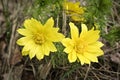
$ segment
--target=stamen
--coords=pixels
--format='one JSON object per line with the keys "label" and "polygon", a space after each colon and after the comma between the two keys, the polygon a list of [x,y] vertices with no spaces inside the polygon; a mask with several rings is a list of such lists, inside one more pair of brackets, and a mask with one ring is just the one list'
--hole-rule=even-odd
{"label": "stamen", "polygon": [[34,34],[33,38],[35,42],[35,43],[40,45],[44,43],[45,42],[45,38],[44,38],[43,34],[37,33],[35,34]]}
{"label": "stamen", "polygon": [[81,53],[80,54],[85,52],[87,44],[83,41],[78,41],[75,46],[75,49],[77,53]]}

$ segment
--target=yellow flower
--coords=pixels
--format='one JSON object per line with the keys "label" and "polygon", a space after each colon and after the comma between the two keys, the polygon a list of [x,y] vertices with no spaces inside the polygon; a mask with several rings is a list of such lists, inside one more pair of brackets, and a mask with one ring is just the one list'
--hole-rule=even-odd
{"label": "yellow flower", "polygon": [[74,21],[84,21],[83,15],[84,13],[85,8],[83,7],[78,7],[80,6],[80,2],[74,2],[76,3],[65,1],[63,5],[65,10],[66,10],[66,13],[69,14]]}
{"label": "yellow flower", "polygon": [[71,40],[70,38],[66,38],[62,40],[62,44],[66,47],[64,50],[67,54],[68,52],[68,59],[70,63],[75,62],[78,58],[78,62],[79,60],[83,66],[84,63],[89,64],[91,63],[89,62],[98,62],[98,61],[97,57],[103,55],[103,52],[100,48],[104,45],[102,43],[98,41],[99,37],[100,37],[99,34],[99,32],[101,31],[92,29],[88,31],[87,26],[84,24],[81,25],[81,32],[79,36],[79,33],[78,28],[71,22],[68,24],[70,25],[71,35]]}
{"label": "yellow flower", "polygon": [[56,47],[54,46],[53,42],[57,42],[61,41],[64,37],[65,36],[60,33],[58,33],[59,28],[54,28],[53,25],[54,27],[54,22],[53,18],[49,18],[45,24],[44,25],[40,22],[33,18],[30,19],[28,19],[24,21],[24,27],[26,28],[19,29],[17,30],[18,32],[19,33],[24,36],[25,37],[23,37],[18,40],[17,39],[17,44],[21,46],[24,46],[22,50],[22,55],[24,56],[29,55],[30,59],[32,59],[35,55],[36,57],[36,58],[40,60],[44,58],[44,55],[48,56],[51,50],[51,52],[53,52],[57,51]]}
{"label": "yellow flower", "polygon": [[71,15],[71,19],[75,21],[85,21],[85,20],[82,16],[78,15]]}

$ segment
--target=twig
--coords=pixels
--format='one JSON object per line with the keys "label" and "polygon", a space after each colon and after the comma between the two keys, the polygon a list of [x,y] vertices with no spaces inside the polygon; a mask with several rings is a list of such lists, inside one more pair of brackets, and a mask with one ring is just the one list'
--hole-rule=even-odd
{"label": "twig", "polygon": [[120,73],[120,62],[118,65],[117,76],[117,80],[120,80],[120,75],[119,77]]}
{"label": "twig", "polygon": [[100,80],[98,76],[92,71],[91,71],[93,74],[97,79],[98,80]]}
{"label": "twig", "polygon": [[65,36],[66,36],[66,15],[64,9],[62,14],[63,16],[63,22],[62,31]]}
{"label": "twig", "polygon": [[59,27],[59,16],[58,14],[56,21],[56,26],[54,27]]}
{"label": "twig", "polygon": [[113,8],[115,16],[117,17],[118,23],[120,23],[119,20],[120,22],[120,18],[118,14],[118,10],[117,10],[115,5],[113,5]]}
{"label": "twig", "polygon": [[85,80],[87,79],[88,73],[90,69],[90,65],[91,66],[90,64],[86,72],[84,79]]}
{"label": "twig", "polygon": [[[12,31],[10,41],[8,49],[8,64],[11,56],[11,55],[13,43],[14,37],[15,36],[16,24],[14,24],[12,28]],[[16,18],[15,23],[17,20]]]}

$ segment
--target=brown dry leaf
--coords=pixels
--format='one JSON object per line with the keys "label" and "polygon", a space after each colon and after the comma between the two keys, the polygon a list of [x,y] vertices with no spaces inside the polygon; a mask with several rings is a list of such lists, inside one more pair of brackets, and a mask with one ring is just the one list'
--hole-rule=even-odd
{"label": "brown dry leaf", "polygon": [[15,66],[12,72],[14,74],[12,75],[13,79],[11,80],[21,80],[22,73],[24,68],[24,65],[18,65],[20,66]]}
{"label": "brown dry leaf", "polygon": [[6,28],[5,17],[3,11],[3,7],[1,3],[1,0],[0,2],[0,37],[1,37],[5,34],[6,30]]}
{"label": "brown dry leaf", "polygon": [[4,74],[3,75],[3,80],[7,80],[8,78],[8,74],[10,73],[6,73]]}
{"label": "brown dry leaf", "polygon": [[10,69],[12,70],[7,73],[5,73],[1,76],[3,76],[3,80],[21,80],[22,73],[23,71],[23,67],[25,66],[21,65],[20,66],[16,66],[13,68]]}
{"label": "brown dry leaf", "polygon": [[7,44],[4,37],[6,36],[2,35],[4,36],[0,37],[0,58],[3,59],[7,59],[8,57],[7,53],[6,55],[5,49],[7,45]]}
{"label": "brown dry leaf", "polygon": [[118,53],[110,55],[111,60],[116,63],[119,64],[120,64],[120,53]]}
{"label": "brown dry leaf", "polygon": [[52,66],[51,61],[47,64],[46,64],[43,66],[42,67],[40,65],[41,69],[39,68],[40,70],[39,69],[40,73],[39,77],[42,79],[46,79],[47,75],[48,75],[50,70]]}
{"label": "brown dry leaf", "polygon": [[19,62],[21,62],[22,56],[18,48],[17,47],[12,55],[10,62],[10,64],[14,65],[18,63]]}
{"label": "brown dry leaf", "polygon": [[5,54],[5,50],[4,52],[6,45],[5,41],[0,41],[0,55],[1,55]]}

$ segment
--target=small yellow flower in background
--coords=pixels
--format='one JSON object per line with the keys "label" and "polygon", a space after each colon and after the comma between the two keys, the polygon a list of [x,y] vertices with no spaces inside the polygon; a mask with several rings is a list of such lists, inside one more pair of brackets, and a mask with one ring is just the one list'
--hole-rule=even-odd
{"label": "small yellow flower in background", "polygon": [[74,21],[84,21],[83,15],[85,10],[85,8],[84,7],[80,7],[80,2],[72,2],[64,1],[64,5],[63,3],[64,9],[65,9],[67,14],[69,14]]}
{"label": "small yellow flower in background", "polygon": [[28,19],[24,21],[24,27],[26,28],[22,28],[17,30],[18,32],[19,33],[24,36],[25,37],[23,37],[18,40],[17,39],[17,44],[21,46],[24,46],[22,50],[22,55],[24,56],[29,55],[30,59],[31,59],[36,56],[36,58],[40,60],[44,58],[44,55],[47,55],[48,56],[50,52],[54,52],[57,51],[57,50],[54,44],[53,43],[53,42],[57,42],[61,41],[64,37],[65,36],[60,33],[58,33],[59,28],[54,28],[53,25],[54,27],[54,22],[53,18],[49,18],[45,24],[44,25],[40,22],[33,18],[30,19]]}
{"label": "small yellow flower in background", "polygon": [[79,34],[78,28],[71,22],[69,23],[70,27],[71,35],[71,40],[70,38],[66,38],[62,40],[62,44],[66,47],[64,50],[67,54],[68,52],[68,59],[70,63],[74,62],[78,59],[79,62],[80,60],[82,66],[84,63],[89,64],[91,63],[89,62],[98,62],[98,61],[97,57],[102,55],[104,54],[102,50],[100,49],[103,45],[104,44],[99,41],[98,40],[100,36],[99,37],[99,32],[101,31],[92,29],[88,31],[87,26],[84,24],[81,25],[81,33]]}

